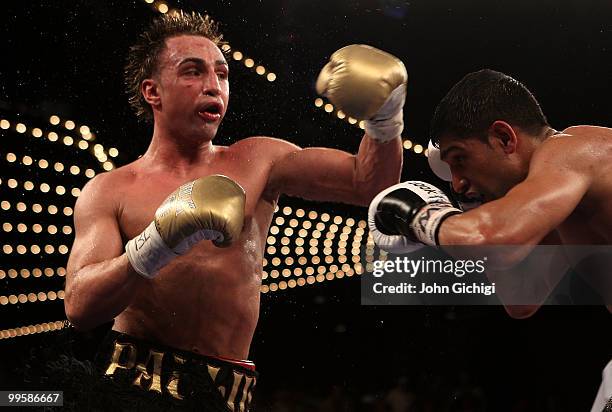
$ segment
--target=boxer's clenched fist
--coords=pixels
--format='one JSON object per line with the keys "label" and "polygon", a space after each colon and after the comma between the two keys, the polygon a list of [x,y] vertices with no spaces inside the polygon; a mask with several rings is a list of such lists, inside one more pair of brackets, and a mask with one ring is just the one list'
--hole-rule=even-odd
{"label": "boxer's clenched fist", "polygon": [[240,234],[244,220],[245,193],[241,186],[232,180],[222,175],[210,175],[182,185],[168,197],[156,211],[154,221],[138,236],[128,242],[126,246],[126,254],[133,268],[140,274],[149,278],[154,277],[160,269],[177,256],[184,253],[200,240],[212,240],[215,245],[221,247],[229,246]]}
{"label": "boxer's clenched fist", "polygon": [[377,140],[387,141],[400,136],[403,129],[403,108],[406,92],[407,73],[404,65],[400,60],[388,53],[367,45],[349,45],[335,52],[319,74],[316,84],[317,92],[326,97],[341,110],[353,118],[366,120],[366,133]]}

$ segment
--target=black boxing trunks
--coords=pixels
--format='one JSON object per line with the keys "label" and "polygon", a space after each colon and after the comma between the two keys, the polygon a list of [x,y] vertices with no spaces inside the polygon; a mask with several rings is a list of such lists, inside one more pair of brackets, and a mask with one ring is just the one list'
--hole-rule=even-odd
{"label": "black boxing trunks", "polygon": [[96,356],[96,366],[111,390],[108,396],[119,402],[111,402],[120,410],[195,410],[209,412],[242,412],[249,411],[257,376],[254,364],[249,361],[239,361],[222,358],[203,356],[153,343],[114,331],[110,331]]}

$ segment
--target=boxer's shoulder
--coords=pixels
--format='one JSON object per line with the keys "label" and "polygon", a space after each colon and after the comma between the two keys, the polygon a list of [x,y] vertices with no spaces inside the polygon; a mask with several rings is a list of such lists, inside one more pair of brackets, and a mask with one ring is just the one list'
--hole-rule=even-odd
{"label": "boxer's shoulder", "polygon": [[608,158],[612,150],[612,129],[592,126],[573,126],[564,130],[559,134],[552,136],[539,145],[535,151],[531,161],[532,165],[544,162],[558,164],[562,164],[572,169],[582,169],[584,165],[592,169],[593,163],[601,159]]}
{"label": "boxer's shoulder", "polygon": [[282,139],[265,136],[253,136],[241,140],[231,146],[232,150],[243,151],[259,156],[263,156],[273,161],[278,158],[300,149],[299,146]]}

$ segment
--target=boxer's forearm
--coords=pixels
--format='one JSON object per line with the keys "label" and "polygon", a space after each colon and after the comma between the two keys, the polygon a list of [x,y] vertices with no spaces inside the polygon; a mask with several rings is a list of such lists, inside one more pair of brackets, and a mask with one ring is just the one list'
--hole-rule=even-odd
{"label": "boxer's forearm", "polygon": [[402,148],[401,139],[398,137],[387,142],[383,143],[377,141],[365,134],[361,142],[355,161],[354,182],[353,186],[357,188],[362,195],[364,205],[368,205],[373,198],[380,192],[388,187],[398,183],[401,176],[402,162]]}
{"label": "boxer's forearm", "polygon": [[149,281],[135,272],[125,254],[121,256],[98,263],[88,265],[73,273],[66,287],[65,308],[68,319],[79,329],[85,330],[90,329],[111,320],[123,311],[130,303],[141,285]]}

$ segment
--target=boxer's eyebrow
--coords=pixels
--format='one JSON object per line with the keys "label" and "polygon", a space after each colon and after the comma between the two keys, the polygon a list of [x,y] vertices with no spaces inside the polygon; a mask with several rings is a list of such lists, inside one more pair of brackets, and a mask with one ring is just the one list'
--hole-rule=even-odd
{"label": "boxer's eyebrow", "polygon": [[444,161],[447,156],[448,156],[449,152],[451,152],[454,150],[461,150],[461,147],[453,145],[441,151],[440,155],[440,159]]}
{"label": "boxer's eyebrow", "polygon": [[[196,65],[203,66],[205,65],[205,61],[203,59],[195,57],[189,57],[184,59],[179,63],[179,67],[180,66],[187,63],[195,63]],[[228,66],[228,63],[224,60],[216,60],[214,63],[215,67],[220,65],[224,66]]]}

